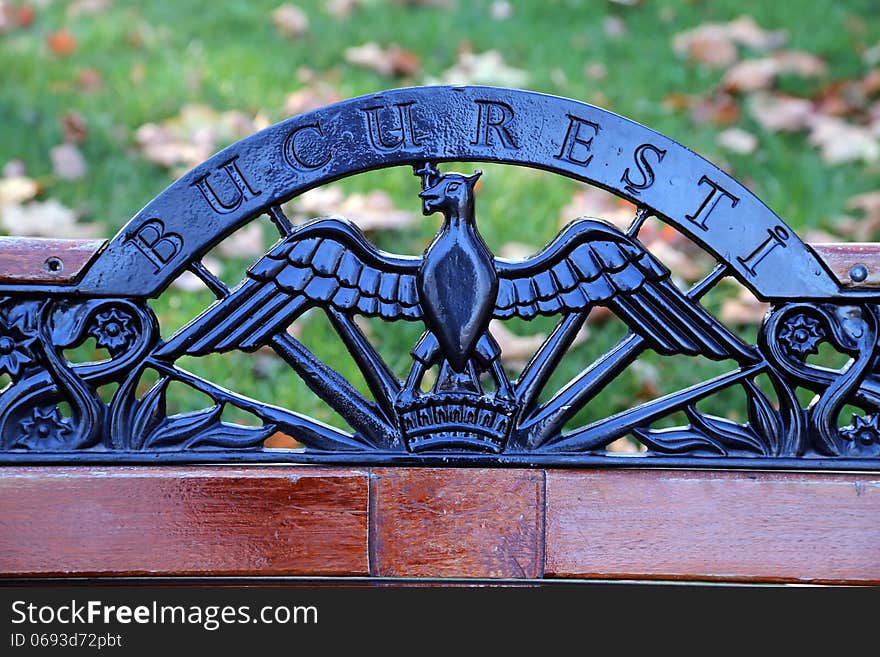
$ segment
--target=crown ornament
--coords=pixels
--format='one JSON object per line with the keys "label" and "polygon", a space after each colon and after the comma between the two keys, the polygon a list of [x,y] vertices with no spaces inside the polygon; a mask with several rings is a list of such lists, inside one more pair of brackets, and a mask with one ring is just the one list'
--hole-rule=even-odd
{"label": "crown ornament", "polygon": [[415,453],[420,452],[464,449],[494,453],[500,453],[504,451],[517,407],[511,402],[473,392],[460,391],[435,393],[416,397],[408,401],[395,405],[401,432],[408,450]]}

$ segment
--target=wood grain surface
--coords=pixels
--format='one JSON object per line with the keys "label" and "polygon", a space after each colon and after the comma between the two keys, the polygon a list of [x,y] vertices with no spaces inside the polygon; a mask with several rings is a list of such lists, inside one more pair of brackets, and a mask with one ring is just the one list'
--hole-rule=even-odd
{"label": "wood grain surface", "polygon": [[51,239],[16,237],[0,237],[0,283],[46,283],[65,284],[74,282],[80,273],[105,244],[104,240]]}
{"label": "wood grain surface", "polygon": [[880,582],[880,475],[847,473],[651,471],[547,471],[546,569],[548,576],[599,578],[653,578],[657,579],[861,582]]}
{"label": "wood grain surface", "polygon": [[[107,242],[103,240],[52,239],[0,236],[0,283],[72,283]],[[850,287],[880,287],[880,243],[815,243],[810,245],[843,285]],[[868,277],[863,281],[854,281],[850,276],[850,269],[860,263],[868,269]],[[60,270],[57,262],[51,262],[52,258],[60,261]]]}
{"label": "wood grain surface", "polygon": [[367,473],[356,469],[265,467],[86,467],[0,468],[0,572],[10,575],[133,575],[137,574],[314,575],[368,574],[367,515]]}
{"label": "wood grain surface", "polygon": [[[827,243],[810,245],[822,259],[843,286],[855,288],[870,288],[880,286],[880,243]],[[867,271],[867,277],[861,281],[853,280],[850,275],[852,268],[858,265],[863,265]]]}
{"label": "wood grain surface", "polygon": [[373,575],[391,577],[487,577],[536,578],[543,574],[543,472],[534,470],[385,468],[374,470],[371,485],[371,551]]}
{"label": "wood grain surface", "polygon": [[249,466],[21,466],[0,468],[0,576],[246,575],[505,578],[673,579],[735,581],[880,583],[880,473],[759,472],[674,470],[559,470],[436,468],[374,468],[257,465]]}

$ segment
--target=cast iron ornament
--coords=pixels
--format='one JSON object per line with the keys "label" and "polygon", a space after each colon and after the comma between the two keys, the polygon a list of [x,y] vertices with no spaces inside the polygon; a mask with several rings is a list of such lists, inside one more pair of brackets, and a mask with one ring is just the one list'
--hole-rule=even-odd
{"label": "cast iron ornament", "polygon": [[[733,179],[677,143],[614,114],[579,102],[522,91],[479,87],[423,87],[358,98],[286,120],[232,146],[185,175],[136,215],[70,285],[2,285],[0,307],[0,371],[11,381],[0,395],[0,458],[4,461],[277,461],[358,463],[706,466],[864,468],[880,467],[880,380],[876,363],[878,290],[845,288],[783,222]],[[627,232],[599,219],[577,218],[538,254],[520,261],[495,257],[480,235],[476,185],[480,175],[441,171],[441,162],[495,162],[536,167],[603,187],[637,204]],[[308,189],[348,175],[386,166],[412,166],[422,185],[415,188],[425,215],[442,215],[440,228],[420,258],[379,251],[357,226],[342,218],[320,218],[294,227],[280,208],[285,201]],[[344,429],[227,390],[180,367],[179,358],[271,347],[348,426]],[[730,372],[581,426],[569,427],[575,416],[647,349],[669,358],[703,357],[732,363]],[[718,266],[689,291],[678,289],[667,267],[638,240],[639,230],[650,215],[676,228],[715,257]],[[201,263],[201,256],[239,227],[262,216],[276,225],[282,237],[231,290]],[[605,306],[630,329],[627,335],[567,384],[540,401],[547,383],[592,310]],[[759,298],[773,302],[755,345],[745,343],[704,308],[699,298],[727,276],[734,276]],[[306,311],[323,311],[362,373],[371,394],[366,397],[286,330]],[[186,270],[198,275],[219,300],[166,339],[147,302]],[[501,363],[502,350],[490,331],[490,321],[540,316],[558,317],[556,328],[514,380]],[[407,377],[397,377],[355,321],[357,315],[423,324]],[[747,400],[747,423],[709,415],[698,404],[729,388],[739,388]],[[214,404],[197,412],[167,414],[169,384],[183,384],[209,396]],[[90,339],[109,353],[106,361],[73,364],[64,353]],[[809,361],[823,343],[851,358],[841,370],[818,367]],[[649,451],[627,457],[606,452],[607,445],[625,435],[638,439]],[[296,438],[304,449],[265,449],[262,443],[277,431]],[[255,427],[222,420],[227,406],[249,412],[262,423]],[[657,423],[680,411],[688,421],[684,426],[657,428]],[[110,382],[119,386],[108,403],[97,390]],[[801,404],[797,388],[814,392],[813,402]],[[844,427],[844,406],[861,408]],[[434,367],[437,377],[429,387],[424,376]],[[144,392],[147,372],[159,380]]]}

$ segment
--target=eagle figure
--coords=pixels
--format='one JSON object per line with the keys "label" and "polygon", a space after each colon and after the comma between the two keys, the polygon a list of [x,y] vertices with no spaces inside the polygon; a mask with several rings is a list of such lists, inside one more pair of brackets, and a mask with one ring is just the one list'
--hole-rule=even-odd
{"label": "eagle figure", "polygon": [[637,241],[606,222],[582,218],[568,225],[544,250],[529,259],[517,261],[494,257],[478,231],[475,218],[475,185],[481,172],[468,176],[453,172],[442,174],[428,165],[420,170],[424,182],[421,194],[424,215],[442,212],[444,222],[421,258],[388,254],[375,248],[355,225],[341,218],[322,218],[295,229],[249,269],[245,281],[162,344],[154,356],[171,361],[181,356],[260,348],[311,307],[332,308],[344,314],[423,322],[427,330],[413,351],[414,367],[400,395],[411,400],[426,368],[439,363],[445,389],[474,389],[477,373],[490,370],[497,383],[499,397],[512,399],[512,390],[499,362],[500,348],[487,330],[491,320],[586,312],[594,306],[607,306],[660,354],[703,355],[713,359],[752,358],[746,346],[670,280],[670,272]]}

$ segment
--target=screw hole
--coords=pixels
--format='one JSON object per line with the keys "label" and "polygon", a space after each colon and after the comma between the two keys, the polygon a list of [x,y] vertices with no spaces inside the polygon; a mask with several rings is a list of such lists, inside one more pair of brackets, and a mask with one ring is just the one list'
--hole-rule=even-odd
{"label": "screw hole", "polygon": [[64,267],[63,262],[60,258],[56,257],[49,257],[45,262],[45,269],[50,273],[56,274],[62,272]]}

